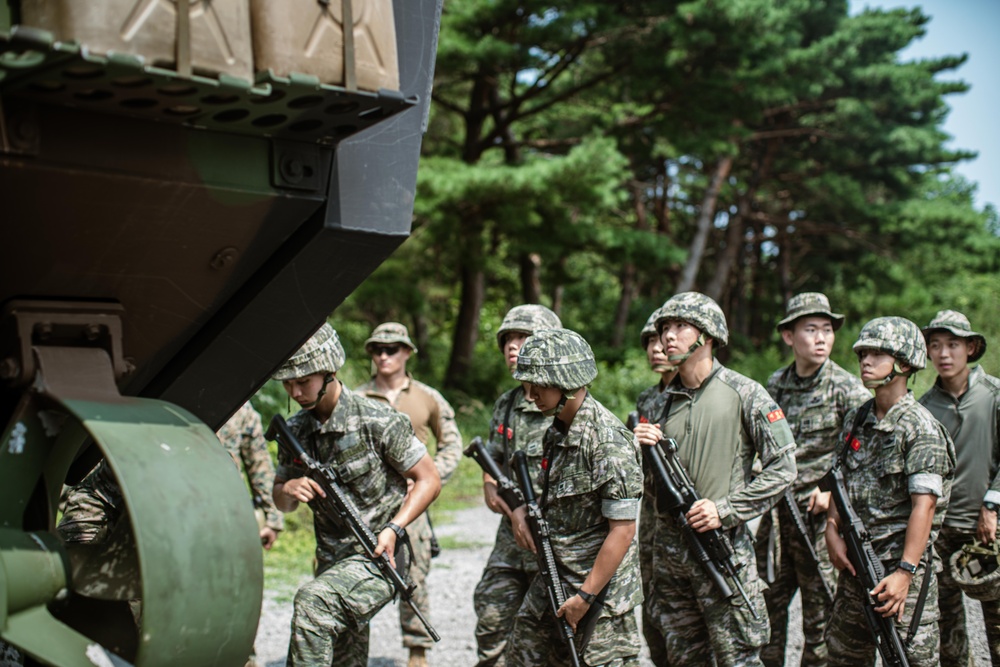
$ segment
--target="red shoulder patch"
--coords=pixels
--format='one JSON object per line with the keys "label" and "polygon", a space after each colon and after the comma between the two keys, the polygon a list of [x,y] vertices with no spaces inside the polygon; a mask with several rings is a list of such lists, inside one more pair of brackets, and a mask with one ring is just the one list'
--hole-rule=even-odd
{"label": "red shoulder patch", "polygon": [[772,411],[766,415],[769,422],[773,423],[779,420],[786,419],[782,409],[779,408]]}

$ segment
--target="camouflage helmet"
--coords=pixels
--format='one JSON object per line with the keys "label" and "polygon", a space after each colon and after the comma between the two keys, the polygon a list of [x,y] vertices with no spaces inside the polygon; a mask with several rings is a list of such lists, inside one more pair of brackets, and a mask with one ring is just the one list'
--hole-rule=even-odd
{"label": "camouflage helmet", "polygon": [[594,355],[588,343],[577,333],[567,329],[539,329],[529,337],[519,351],[516,367],[512,374],[516,380],[548,387],[556,387],[565,391],[570,391],[589,385],[597,376],[597,369]]}
{"label": "camouflage helmet", "polygon": [[983,334],[972,331],[970,322],[966,316],[960,312],[952,310],[940,310],[927,326],[922,329],[925,341],[929,341],[930,336],[934,333],[940,331],[947,331],[955,336],[969,340],[975,344],[975,348],[968,358],[969,363],[974,362],[981,358],[986,351],[987,343]]}
{"label": "camouflage helmet", "polygon": [[556,329],[562,326],[560,319],[551,309],[539,304],[525,304],[511,308],[505,316],[497,333],[497,342],[502,353],[504,346],[503,337],[508,333],[516,331],[525,333],[529,335],[540,329]]}
{"label": "camouflage helmet", "polygon": [[922,333],[915,323],[905,318],[893,316],[875,318],[865,324],[853,346],[855,352],[864,348],[869,348],[881,350],[891,355],[899,361],[909,364],[914,371],[925,368],[927,359],[926,345]]}
{"label": "camouflage helmet", "polygon": [[342,367],[346,359],[346,355],[336,332],[328,323],[324,323],[316,333],[290,358],[273,374],[272,379],[279,381],[292,380],[320,372],[335,373]]}
{"label": "camouflage helmet", "polygon": [[649,317],[643,327],[640,334],[640,340],[641,346],[644,350],[647,348],[650,338],[656,337],[658,335],[657,328],[657,321],[662,309],[662,307],[655,310]]}
{"label": "camouflage helmet", "polygon": [[417,349],[410,338],[406,326],[397,322],[384,322],[376,327],[364,344],[364,348],[370,355],[372,346],[379,345],[384,345],[398,343],[405,345],[411,349],[413,353],[417,353]]}
{"label": "camouflage helmet", "polygon": [[951,555],[948,564],[949,571],[957,587],[971,598],[982,601],[1000,601],[1000,540],[995,540],[987,547],[974,540]]}
{"label": "camouflage helmet", "polygon": [[724,315],[718,304],[708,296],[697,292],[685,292],[673,296],[657,311],[658,315],[655,324],[657,331],[661,333],[664,323],[668,320],[680,320],[690,323],[718,343],[715,347],[724,347],[728,342],[728,329]]}

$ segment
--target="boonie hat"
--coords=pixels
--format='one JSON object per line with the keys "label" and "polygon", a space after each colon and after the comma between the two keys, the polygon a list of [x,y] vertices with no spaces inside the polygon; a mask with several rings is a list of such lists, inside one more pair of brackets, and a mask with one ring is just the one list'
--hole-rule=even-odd
{"label": "boonie hat", "polygon": [[961,338],[972,339],[976,344],[976,348],[968,357],[968,362],[974,362],[981,358],[985,352],[987,344],[984,334],[972,331],[970,322],[966,316],[960,312],[952,310],[940,310],[927,326],[921,329],[926,341],[933,332],[943,330]]}
{"label": "boonie hat", "polygon": [[786,307],[786,317],[777,323],[776,327],[779,331],[792,325],[797,319],[808,316],[824,316],[830,319],[834,331],[838,330],[844,322],[844,315],[832,312],[827,296],[818,292],[806,292],[795,295],[789,300]]}
{"label": "boonie hat", "polygon": [[372,345],[400,343],[406,345],[416,354],[417,349],[408,335],[408,330],[403,324],[396,322],[386,322],[377,326],[364,344],[365,350],[370,353]]}

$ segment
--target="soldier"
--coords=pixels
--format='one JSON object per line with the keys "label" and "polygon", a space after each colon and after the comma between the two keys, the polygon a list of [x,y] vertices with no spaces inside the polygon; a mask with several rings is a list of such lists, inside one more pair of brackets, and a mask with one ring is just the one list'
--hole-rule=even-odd
{"label": "soldier", "polygon": [[[939,665],[938,607],[936,577],[929,577],[924,609],[915,609],[922,583],[928,572],[923,556],[936,537],[948,502],[954,466],[954,447],[947,432],[907,389],[908,378],[926,365],[926,348],[920,328],[902,317],[882,317],[871,320],[862,329],[853,348],[858,355],[861,377],[866,387],[875,391],[875,398],[846,415],[840,457],[850,501],[869,534],[875,556],[881,560],[887,574],[871,592],[862,590],[847,555],[845,541],[839,534],[841,518],[835,505],[830,506],[825,536],[832,565],[841,572],[826,636],[830,665],[852,666],[873,664],[875,646],[864,616],[864,595],[871,594],[881,603],[874,611],[885,617],[895,617],[911,667]],[[916,612],[919,619],[914,636],[908,637],[907,625]]]}
{"label": "soldier", "polygon": [[[510,517],[511,511],[498,494],[496,481],[484,473],[484,495],[487,506],[494,512],[503,515],[498,526],[495,544],[474,594],[474,604],[476,615],[477,667],[501,666],[505,664],[503,653],[515,616],[538,569],[535,558],[515,543]],[[515,451],[525,450],[530,471],[534,474],[535,490],[540,496],[542,488],[540,484],[543,435],[551,420],[526,398],[523,387],[519,385],[501,395],[494,405],[487,446],[490,454],[510,476],[509,461]],[[497,343],[511,373],[516,369],[518,353],[528,336],[541,329],[561,327],[560,318],[543,305],[527,304],[514,307],[505,316],[497,333]]]}
{"label": "soldier", "polygon": [[[408,418],[387,406],[349,391],[335,376],[346,358],[336,332],[326,323],[273,376],[303,409],[289,420],[290,430],[317,461],[331,465],[379,541],[375,555],[394,554],[397,540],[405,535],[404,529],[426,509],[440,491],[440,479],[426,448],[416,439]],[[317,576],[295,594],[288,667],[326,665],[363,667],[367,664],[369,620],[396,595],[392,584],[381,576],[376,565],[366,557],[349,530],[318,512],[315,517]],[[288,513],[324,492],[296,463],[291,453],[281,449],[273,494],[277,509]],[[408,479],[414,483],[407,492]]]}
{"label": "soldier", "polygon": [[[623,667],[638,664],[639,640],[634,609],[642,597],[636,551],[633,544],[642,481],[638,447],[624,425],[585,389],[598,374],[593,354],[583,337],[566,329],[541,329],[526,340],[519,353],[514,378],[524,383],[526,396],[543,414],[556,417],[544,436],[540,505],[548,522],[553,550],[561,574],[573,593],[557,612],[575,629],[593,604],[600,605],[594,630],[580,657],[586,665]],[[505,653],[508,667],[568,664],[568,650],[557,637],[557,622],[550,610],[547,590],[540,576],[535,577],[517,614]],[[514,534],[519,546],[536,549],[525,519],[527,509],[523,505],[513,512]],[[596,598],[607,585],[603,603]]]}
{"label": "soldier", "polygon": [[[934,549],[946,565],[938,575],[941,647],[940,659],[943,665],[968,665],[969,647],[962,591],[952,577],[948,565],[951,555],[970,542],[990,543],[997,537],[997,512],[1000,502],[1000,380],[985,373],[982,366],[968,367],[983,356],[986,348],[986,337],[971,330],[969,320],[959,311],[943,310],[938,313],[923,331],[930,359],[938,373],[938,378],[920,401],[948,430],[953,439],[957,458],[951,499]],[[1000,665],[1000,599],[981,602],[993,664]]]}
{"label": "soldier", "polygon": [[266,550],[270,550],[283,528],[283,515],[275,508],[272,496],[272,490],[274,478],[274,468],[263,435],[261,416],[247,401],[237,411],[217,432],[218,437],[232,458],[238,470],[245,471],[251,488],[252,498],[257,515],[262,546]]}
{"label": "soldier", "polygon": [[[678,375],[669,386],[660,423],[639,424],[635,431],[641,445],[654,446],[665,436],[678,442],[678,455],[701,497],[687,513],[688,522],[697,533],[722,527],[732,540],[739,574],[753,609],[738,594],[724,599],[692,554],[681,529],[672,518],[659,514],[654,525],[642,529],[655,531],[651,581],[645,582],[650,617],[664,639],[670,665],[760,665],[760,649],[769,639],[769,627],[761,582],[754,566],[753,540],[745,523],[771,508],[795,478],[794,440],[781,410],[761,385],[722,366],[713,356],[714,349],[728,343],[728,331],[722,310],[712,299],[700,293],[688,292],[672,296],[661,309],[655,322],[670,363],[678,367]],[[751,470],[755,457],[759,458],[763,470],[753,478]]]}
{"label": "soldier", "polygon": [[[765,514],[758,530],[757,551],[758,564],[763,565],[770,557],[775,577],[765,595],[771,627],[771,639],[762,651],[762,662],[769,667],[783,665],[787,639],[788,607],[797,589],[801,591],[803,633],[805,638],[801,665],[825,667],[827,656],[824,634],[832,602],[831,594],[836,585],[834,572],[825,548],[824,529],[831,494],[820,492],[816,483],[833,465],[836,447],[846,413],[869,399],[870,393],[858,378],[829,359],[837,332],[845,318],[831,311],[827,297],[823,293],[809,292],[794,296],[787,304],[786,316],[776,325],[784,342],[793,350],[794,362],[773,374],[768,381],[767,390],[783,411],[794,436],[797,478],[790,491],[770,513]],[[793,517],[789,500],[794,500],[800,518]],[[804,536],[798,525],[807,528]]]}
{"label": "soldier", "polygon": [[[447,482],[456,469],[462,454],[462,438],[455,421],[455,414],[452,407],[437,390],[412,378],[406,367],[409,357],[417,351],[404,325],[394,322],[386,322],[377,326],[365,343],[365,350],[371,357],[375,373],[368,382],[358,387],[355,391],[370,398],[385,402],[409,417],[417,438],[427,447],[429,437],[433,432],[436,448],[434,463],[443,484]],[[413,601],[425,618],[429,618],[429,597],[425,582],[431,566],[433,531],[428,515],[423,513],[408,528],[413,557],[410,572],[416,586]],[[409,649],[408,667],[427,667],[426,651],[435,643],[409,605],[399,605],[403,646]]]}
{"label": "soldier", "polygon": [[[636,410],[639,416],[647,421],[657,421],[662,414],[664,401],[666,397],[665,389],[676,375],[676,367],[670,364],[656,329],[656,321],[661,309],[657,309],[648,318],[640,334],[640,341],[652,371],[660,375],[660,382],[642,391],[637,399]],[[644,480],[644,489],[640,509],[638,542],[639,548],[639,562],[643,581],[648,583],[652,579],[653,537],[655,531],[647,529],[655,524],[656,514],[654,480],[647,470]],[[659,667],[667,664],[664,636],[658,631],[650,613],[650,596],[644,600],[642,630],[653,664]]]}

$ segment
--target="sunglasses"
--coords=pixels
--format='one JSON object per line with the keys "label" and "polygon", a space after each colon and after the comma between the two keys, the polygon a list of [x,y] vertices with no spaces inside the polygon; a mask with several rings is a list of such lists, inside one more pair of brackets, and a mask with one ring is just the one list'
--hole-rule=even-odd
{"label": "sunglasses", "polygon": [[373,357],[378,357],[384,354],[391,357],[398,353],[400,349],[400,345],[396,345],[376,346],[372,346],[371,353]]}

